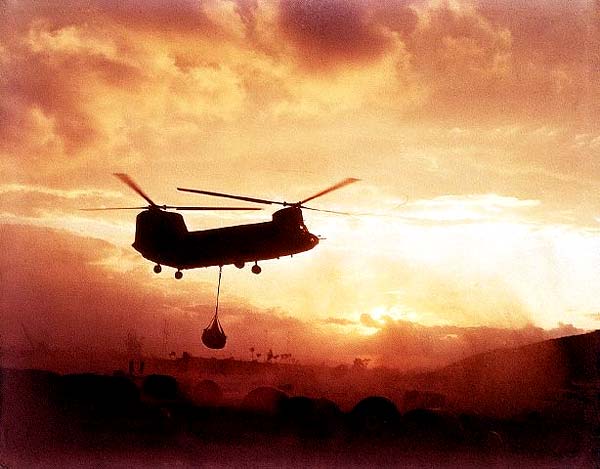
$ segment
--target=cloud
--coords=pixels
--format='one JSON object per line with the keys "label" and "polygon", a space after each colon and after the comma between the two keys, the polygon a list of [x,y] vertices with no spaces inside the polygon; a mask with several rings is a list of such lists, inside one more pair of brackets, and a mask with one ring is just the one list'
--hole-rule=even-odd
{"label": "cloud", "polygon": [[[198,202],[173,191],[180,185],[294,201],[346,176],[361,177],[362,184],[318,202],[324,208],[376,212],[409,199],[383,221],[329,219],[305,212],[310,229],[329,238],[316,250],[288,261],[268,263],[258,288],[248,278],[236,277],[236,288],[264,308],[277,304],[292,317],[313,319],[325,329],[322,319],[345,315],[357,325],[330,324],[335,328],[357,327],[361,313],[371,315],[374,307],[404,307],[426,318],[472,324],[523,326],[528,321],[549,327],[561,319],[584,325],[582,314],[598,309],[592,286],[597,283],[597,169],[594,163],[598,140],[597,34],[597,17],[580,8],[518,7],[521,17],[506,3],[487,2],[271,2],[241,1],[233,2],[60,2],[8,2],[0,28],[0,172],[4,183],[0,211],[2,222],[57,228],[127,246],[132,241],[134,212],[82,214],[77,208],[113,204],[105,196],[72,198],[91,187],[123,192],[129,206],[141,203],[109,175],[117,170],[131,173],[158,203]],[[191,226],[209,227],[270,219],[265,214],[185,216]],[[382,292],[404,288],[399,304],[392,304]],[[282,294],[279,280],[283,274],[291,280]],[[538,15],[545,31],[535,29]]]}
{"label": "cloud", "polygon": [[256,13],[258,9],[258,0],[235,0],[235,11],[239,16],[245,27],[248,39],[253,39],[254,37],[256,26]]}
{"label": "cloud", "polygon": [[586,24],[590,12],[574,5],[557,9],[550,5],[545,7],[535,4],[530,7],[517,8],[518,15],[513,8],[493,2],[474,6],[467,3],[431,2],[428,7],[419,9],[419,26],[408,42],[408,49],[413,55],[415,67],[422,74],[432,91],[427,113],[450,121],[493,120],[529,119],[542,120],[550,118],[557,122],[579,120],[583,108],[597,105],[598,97],[595,92],[589,93],[590,78],[596,84],[599,74],[590,71],[590,53],[598,33],[593,26]]}
{"label": "cloud", "polygon": [[337,318],[329,317],[322,321],[324,325],[325,324],[328,324],[342,326],[355,325],[357,321],[354,321],[342,318]]}
{"label": "cloud", "polygon": [[546,330],[529,325],[518,328],[465,327],[447,326],[433,326],[427,327],[403,321],[388,322],[380,331],[364,340],[361,353],[374,357],[376,364],[380,366],[394,366],[402,368],[433,368],[446,365],[466,357],[487,351],[502,348],[513,348],[558,337],[583,333],[584,331],[562,323],[557,329]]}
{"label": "cloud", "polygon": [[40,186],[20,184],[4,184],[0,186],[0,194],[18,193],[21,194],[35,193],[50,196],[67,199],[79,199],[104,197],[107,198],[120,198],[121,194],[120,193],[103,189],[85,189],[63,190]]}
{"label": "cloud", "polygon": [[101,14],[127,27],[139,28],[145,30],[154,31],[199,34],[206,34],[214,31],[211,23],[204,11],[202,2],[191,0],[175,0],[167,4],[159,0],[146,1],[142,0],[129,0],[125,1],[113,0],[106,0],[95,5]]}
{"label": "cloud", "polygon": [[90,2],[79,0],[66,0],[58,6],[50,1],[39,1],[8,2],[5,12],[11,26],[21,26],[29,22],[42,19],[49,21],[53,28],[59,28],[69,24],[99,21],[116,23],[129,28],[144,30],[150,32],[159,30],[172,32],[206,34],[210,29],[211,24],[203,10],[203,2],[198,2],[191,0],[174,0],[167,5],[163,2],[154,0],[149,1],[135,0],[118,1],[114,0],[107,0]]}
{"label": "cloud", "polygon": [[[68,229],[65,220],[80,218],[80,219],[93,218],[92,212],[84,212],[80,209],[96,207],[113,206],[123,206],[122,194],[113,190],[90,187],[73,189],[61,189],[38,185],[14,183],[10,184],[0,184],[0,218],[11,219],[17,219],[17,223],[24,223],[27,218],[34,224],[43,225],[44,221],[48,222],[52,218],[60,220],[58,228]],[[103,220],[95,220],[100,223]]]}
{"label": "cloud", "polygon": [[7,60],[0,65],[4,78],[0,83],[0,90],[9,98],[0,105],[0,111],[6,118],[0,122],[0,150],[15,149],[24,153],[21,157],[32,159],[36,156],[41,159],[58,161],[66,155],[73,156],[106,136],[99,113],[94,107],[100,91],[114,92],[116,87],[125,87],[134,93],[144,80],[142,71],[119,52],[119,41],[124,38],[118,35],[114,39],[95,29],[72,25],[52,30],[47,22],[33,22],[21,37],[21,42],[14,44],[8,49]]}
{"label": "cloud", "polygon": [[[60,347],[83,346],[88,339],[99,345],[106,339],[107,346],[117,347],[120,335],[128,327],[141,326],[145,315],[150,311],[163,308],[164,300],[157,301],[157,296],[150,290],[127,284],[116,279],[114,275],[100,267],[99,261],[117,255],[124,259],[127,255],[119,252],[115,247],[105,242],[82,238],[58,231],[13,225],[2,225],[2,235],[0,241],[4,253],[10,249],[10,258],[4,254],[0,259],[2,278],[0,309],[5,320],[4,334],[8,343],[20,340],[19,327],[20,322],[36,332],[49,330],[51,335],[45,339]],[[123,330],[114,330],[115,324],[120,324]]]}
{"label": "cloud", "polygon": [[[548,116],[575,119],[597,107],[598,96],[591,84],[598,80],[593,64],[598,32],[581,8],[564,8],[557,13],[551,8],[539,8],[514,16],[511,9],[480,4],[389,0],[378,2],[328,0],[324,2],[287,0],[276,5],[254,1],[222,2],[196,2],[183,0],[167,5],[160,2],[117,1],[85,3],[64,1],[59,9],[43,2],[10,4],[6,14],[10,26],[2,31],[4,90],[12,102],[2,104],[3,122],[24,122],[32,109],[38,109],[51,123],[69,152],[88,142],[111,136],[106,126],[118,116],[122,127],[123,119],[111,106],[122,100],[151,113],[142,117],[177,119],[194,122],[203,117],[245,119],[258,111],[262,117],[288,118],[301,115],[317,118],[374,106],[395,118],[458,121],[495,122],[527,117],[542,120]],[[95,119],[110,111],[111,119]],[[139,111],[129,111],[139,120]]]}
{"label": "cloud", "polygon": [[[174,286],[173,279],[164,280],[139,267],[136,255],[105,242],[46,228],[3,224],[0,239],[1,252],[11,254],[0,257],[0,313],[3,318],[3,343],[9,346],[27,347],[21,329],[21,323],[39,340],[44,341],[54,348],[74,350],[94,348],[100,352],[123,351],[127,331],[134,330],[139,337],[144,337],[145,352],[149,354],[163,354],[164,329],[169,329],[169,347],[179,353],[185,350],[194,354],[209,354],[200,343],[200,334],[214,313],[214,285],[181,282]],[[257,308],[240,298],[223,294],[220,311],[221,321],[229,337],[227,349],[215,355],[222,357],[235,356],[245,358],[250,346],[265,352],[270,348],[276,353],[291,353],[302,360],[315,361],[324,356],[338,360],[334,344],[326,340],[327,335],[320,328],[278,310]]]}
{"label": "cloud", "polygon": [[[431,6],[421,12],[417,29],[408,42],[408,49],[412,54],[414,66],[423,77],[430,89],[430,98],[427,104],[428,112],[451,119],[460,116],[460,121],[469,120],[475,117],[481,117],[480,113],[485,107],[482,103],[501,104],[498,98],[510,84],[512,62],[511,37],[510,29],[497,26],[479,15],[475,10],[467,6],[453,7],[442,1],[438,6]],[[502,109],[497,109],[495,115]]]}
{"label": "cloud", "polygon": [[[485,8],[439,2],[345,2],[334,0],[323,2],[285,1],[277,5],[252,1],[226,2],[203,2],[179,1],[167,6],[159,2],[91,2],[64,2],[59,9],[48,3],[10,3],[6,13],[8,26],[0,31],[3,54],[1,90],[6,97],[0,105],[0,147],[15,167],[30,154],[45,160],[58,161],[76,156],[88,162],[96,154],[131,154],[133,162],[149,152],[162,152],[173,144],[182,148],[180,131],[195,145],[217,126],[229,122],[242,126],[255,124],[274,126],[313,122],[375,114],[402,122],[503,123],[511,119],[551,119],[569,122],[593,111],[599,100],[594,91],[593,46],[579,44],[582,16],[576,8],[561,12],[567,20],[559,36],[547,33],[536,54],[526,47],[536,35],[518,18],[511,20],[506,8],[492,14]],[[570,52],[554,55],[553,51],[572,43],[582,45],[577,50],[590,51],[586,64],[569,62]],[[29,162],[47,170],[39,161],[29,156]],[[592,26],[588,25],[589,41],[595,37]],[[544,22],[556,17],[541,12]]]}
{"label": "cloud", "polygon": [[505,5],[499,5],[497,1],[483,0],[477,0],[477,9],[483,16],[497,24],[510,29],[514,44],[514,52],[522,57],[539,63],[554,64],[561,64],[578,63],[582,65],[587,65],[590,43],[592,38],[595,19],[594,14],[597,10],[592,1],[585,0],[567,1],[561,0],[549,2],[516,3],[509,8]]}
{"label": "cloud", "polygon": [[465,196],[441,196],[433,199],[410,201],[398,211],[407,219],[428,220],[468,223],[470,221],[490,221],[512,216],[519,210],[537,207],[542,203],[538,200],[521,200],[515,197],[502,196],[495,194],[473,194]]}
{"label": "cloud", "polygon": [[[194,107],[202,115],[222,117],[236,104],[237,77],[232,88],[227,66],[204,63],[187,73],[177,69],[170,57],[170,48],[176,55],[176,46],[161,48],[161,41],[174,30],[195,35],[200,39],[214,36],[214,28],[210,27],[197,2],[180,1],[167,6],[159,2],[105,2],[87,4],[88,12],[78,2],[64,3],[57,9],[43,3],[13,5],[6,13],[14,28],[0,32],[0,44],[5,43],[5,59],[0,63],[3,79],[0,83],[0,91],[9,98],[0,105],[0,149],[13,153],[15,148],[29,154],[40,154],[49,159],[80,156],[92,147],[101,147],[114,138],[130,117],[121,113],[122,109],[134,119],[139,118],[140,110],[145,110],[143,118],[152,120],[165,112],[185,118]],[[149,106],[149,89],[159,98],[164,95],[163,109],[156,110]],[[154,43],[146,41],[146,37],[159,38]],[[129,101],[121,109],[122,101]]]}
{"label": "cloud", "polygon": [[368,63],[376,60],[384,54],[390,45],[390,39],[381,31],[377,30],[376,26],[370,23],[366,6],[363,2],[334,0],[319,1],[283,0],[279,7],[279,16],[280,26],[285,37],[293,44],[302,64],[312,69],[324,69],[341,64],[347,65]]}
{"label": "cloud", "polygon": [[[203,355],[208,353],[200,344],[200,335],[213,313],[214,285],[181,282],[174,285],[174,280],[153,276],[133,261],[129,270],[117,270],[116,266],[124,266],[135,254],[116,248],[108,243],[49,229],[2,224],[0,247],[12,255],[0,257],[0,312],[3,318],[3,342],[8,345],[26,346],[21,329],[21,323],[39,340],[45,341],[53,347],[73,350],[95,348],[100,351],[123,350],[127,332],[133,330],[144,339],[145,353],[156,354],[164,353],[164,331],[168,329],[169,349]],[[554,330],[545,330],[529,325],[515,328],[503,327],[426,326],[386,316],[383,321],[376,320],[367,313],[360,315],[360,323],[376,329],[376,333],[369,336],[348,334],[346,328],[356,328],[358,323],[350,319],[331,317],[323,321],[304,320],[277,309],[261,309],[225,292],[220,309],[221,321],[228,336],[228,348],[211,356],[247,358],[249,347],[265,352],[270,348],[276,353],[290,353],[302,362],[351,363],[356,356],[372,356],[375,364],[406,369],[441,366],[469,355],[500,347],[513,347],[550,338],[583,332],[570,325],[561,324]]]}
{"label": "cloud", "polygon": [[380,327],[380,323],[375,320],[370,314],[364,313],[360,315],[360,323],[365,326],[373,328],[378,328]]}

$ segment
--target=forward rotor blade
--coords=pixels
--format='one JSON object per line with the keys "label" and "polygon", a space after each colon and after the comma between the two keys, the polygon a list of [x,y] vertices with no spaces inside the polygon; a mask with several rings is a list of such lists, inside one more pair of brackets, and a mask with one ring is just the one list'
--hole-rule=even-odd
{"label": "forward rotor blade", "polygon": [[93,208],[83,208],[78,210],[85,211],[93,211],[114,210],[134,210],[147,209],[150,207],[146,206],[142,206],[138,207],[113,207]]}
{"label": "forward rotor blade", "polygon": [[274,204],[287,205],[283,202],[280,202],[250,197],[234,195],[222,193],[201,190],[184,188],[179,188],[178,186],[177,190],[184,192],[188,192],[212,196],[221,197],[250,202],[256,203],[267,204]]}
{"label": "forward rotor blade", "polygon": [[307,202],[322,196],[328,193],[339,189],[345,186],[355,182],[359,181],[359,179],[353,178],[347,178],[328,188],[314,195],[299,202],[299,206]]}
{"label": "forward rotor blade", "polygon": [[261,208],[249,207],[219,207],[197,206],[181,206],[155,205],[153,206],[123,207],[113,207],[91,208],[84,208],[79,210],[84,211],[93,211],[116,210],[146,210],[156,208],[163,210],[194,211],[219,211],[232,210],[236,211],[247,210],[253,211],[258,210],[262,210]]}
{"label": "forward rotor blade", "polygon": [[114,175],[120,179],[124,183],[128,186],[144,199],[152,206],[157,206],[149,197],[132,178],[128,175],[124,173],[114,173]]}

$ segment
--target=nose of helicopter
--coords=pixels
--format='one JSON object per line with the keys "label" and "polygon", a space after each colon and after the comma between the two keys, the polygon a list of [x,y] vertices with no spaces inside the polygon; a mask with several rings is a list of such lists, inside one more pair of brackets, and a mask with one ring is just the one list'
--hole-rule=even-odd
{"label": "nose of helicopter", "polygon": [[319,238],[316,236],[311,234],[309,240],[310,244],[312,247],[316,246],[319,242]]}

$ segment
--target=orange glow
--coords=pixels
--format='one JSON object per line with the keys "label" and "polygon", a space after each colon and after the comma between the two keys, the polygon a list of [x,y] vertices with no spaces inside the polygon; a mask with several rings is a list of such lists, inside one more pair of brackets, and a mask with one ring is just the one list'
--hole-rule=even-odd
{"label": "orange glow", "polygon": [[[598,2],[547,2],[515,8],[489,1],[329,2],[327,8],[316,2],[260,2],[243,12],[236,2],[177,3],[177,7],[129,0],[124,2],[91,2],[88,9],[40,7],[34,2],[7,2],[0,26],[0,225],[17,238],[1,239],[3,272],[10,272],[15,261],[24,269],[17,282],[23,297],[2,303],[1,315],[12,315],[12,336],[18,336],[17,310],[57,303],[49,314],[86,309],[88,296],[65,293],[70,284],[60,282],[64,270],[81,273],[80,283],[105,294],[105,309],[119,308],[126,298],[141,314],[127,316],[138,328],[146,317],[202,324],[214,299],[215,269],[186,272],[182,282],[175,282],[168,268],[158,277],[151,274],[152,265],[132,251],[136,211],[82,212],[80,208],[140,204],[141,200],[110,174],[128,172],[158,204],[213,203],[209,198],[176,192],[177,185],[295,202],[348,176],[362,181],[314,201],[314,207],[362,214],[348,217],[304,211],[308,230],[326,238],[313,250],[294,257],[264,262],[261,276],[226,267],[223,286],[224,326],[253,327],[258,340],[284,346],[297,340],[297,351],[317,360],[319,342],[340,345],[330,353],[344,360],[356,348],[345,340],[373,339],[405,322],[421,327],[560,328],[598,328],[600,269],[600,203],[597,198],[600,94]],[[185,214],[190,230],[270,220],[273,211],[268,207],[261,212]],[[39,252],[45,235],[66,249],[65,259],[52,262]],[[52,284],[53,298],[39,298],[34,282]],[[231,352],[241,356],[252,343],[241,337]],[[39,258],[47,259],[46,271],[27,277]],[[148,329],[149,335],[160,335],[160,326]]]}

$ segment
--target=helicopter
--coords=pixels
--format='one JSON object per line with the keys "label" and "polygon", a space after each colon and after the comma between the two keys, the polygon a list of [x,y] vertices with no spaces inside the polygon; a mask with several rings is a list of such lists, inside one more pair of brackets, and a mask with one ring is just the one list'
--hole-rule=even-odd
{"label": "helicopter", "polygon": [[257,261],[278,258],[311,250],[319,243],[319,237],[309,232],[304,223],[301,209],[343,214],[339,212],[308,207],[303,204],[359,180],[355,178],[347,178],[299,202],[292,203],[186,188],[177,188],[179,191],[233,199],[254,203],[285,206],[272,214],[272,221],[195,231],[189,231],[181,214],[170,211],[199,210],[262,210],[255,207],[221,207],[157,205],[128,174],[120,173],[113,174],[146,201],[149,205],[137,207],[116,207],[85,210],[113,210],[144,209],[137,215],[135,237],[132,247],[145,258],[155,263],[153,270],[157,274],[162,271],[162,266],[168,266],[176,269],[175,278],[180,280],[183,276],[183,270],[233,264],[240,269],[248,262],[253,262],[252,273],[260,274],[262,270]]}

